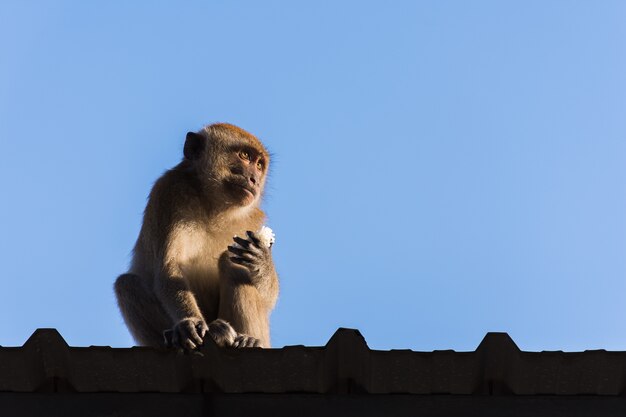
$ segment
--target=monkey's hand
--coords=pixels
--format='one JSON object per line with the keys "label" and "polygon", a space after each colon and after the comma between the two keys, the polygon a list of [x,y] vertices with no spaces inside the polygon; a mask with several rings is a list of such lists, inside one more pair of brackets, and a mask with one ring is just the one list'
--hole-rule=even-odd
{"label": "monkey's hand", "polygon": [[257,234],[251,231],[247,231],[247,239],[235,236],[234,239],[236,245],[227,246],[230,253],[230,260],[234,263],[242,266],[249,270],[251,281],[255,284],[264,277],[269,276],[274,270],[270,247],[264,245]]}
{"label": "monkey's hand", "polygon": [[[172,346],[186,350],[192,350],[203,344],[203,339],[209,329],[209,328],[202,318],[189,317],[181,320],[177,323],[171,331],[171,344]],[[166,335],[166,340],[170,336]]]}

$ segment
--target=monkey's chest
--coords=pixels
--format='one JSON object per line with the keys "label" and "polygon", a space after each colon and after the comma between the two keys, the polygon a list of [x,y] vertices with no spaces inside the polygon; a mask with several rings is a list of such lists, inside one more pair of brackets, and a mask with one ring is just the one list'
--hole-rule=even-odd
{"label": "monkey's chest", "polygon": [[193,289],[203,290],[205,287],[210,290],[219,285],[220,277],[220,273],[218,265],[220,256],[227,251],[228,246],[234,243],[233,239],[234,235],[245,236],[246,227],[241,230],[233,228],[225,228],[217,232],[212,232],[196,233],[190,241],[185,250],[184,265],[182,264],[183,274]]}
{"label": "monkey's chest", "polygon": [[218,263],[219,257],[224,250],[219,251],[207,250],[205,251],[199,251],[195,256],[188,258],[183,266],[182,264],[183,275],[192,287],[202,287],[219,282],[219,274]]}
{"label": "monkey's chest", "polygon": [[225,233],[218,235],[208,234],[197,234],[185,252],[184,263],[182,266],[183,274],[192,287],[202,288],[207,286],[212,287],[219,282],[219,271],[218,264],[220,256],[227,250],[228,245],[233,243],[231,233]]}
{"label": "monkey's chest", "polygon": [[202,253],[198,253],[196,257],[190,258],[182,268],[183,274],[188,284],[189,288],[193,293],[198,305],[206,319],[213,318],[217,315],[217,309],[219,298],[219,277],[218,260],[219,254],[209,251]]}
{"label": "monkey's chest", "polygon": [[196,246],[197,250],[190,256],[186,259],[185,263],[182,267],[183,276],[185,277],[191,291],[192,291],[205,319],[210,320],[217,318],[219,302],[220,288],[220,272],[218,264],[220,256],[225,252],[231,240],[226,238],[218,239],[206,236],[203,240],[205,244]]}

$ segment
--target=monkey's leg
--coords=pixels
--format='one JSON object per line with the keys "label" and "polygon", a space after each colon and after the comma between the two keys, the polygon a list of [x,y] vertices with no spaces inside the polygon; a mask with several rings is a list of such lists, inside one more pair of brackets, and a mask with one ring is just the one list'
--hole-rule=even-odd
{"label": "monkey's leg", "polygon": [[165,346],[163,331],[172,327],[173,324],[160,302],[153,293],[146,288],[141,277],[135,274],[127,273],[118,277],[115,283],[115,291],[119,307],[125,322],[130,332],[138,344],[144,346]]}
{"label": "monkey's leg", "polygon": [[[261,347],[270,348],[268,310],[264,306],[260,299],[261,298],[257,289],[251,285],[232,284],[230,281],[221,286],[220,295],[220,300],[219,317],[224,320],[230,323],[237,333],[241,336],[251,336],[259,340]],[[256,346],[259,344],[251,344],[247,346]]]}
{"label": "monkey's leg", "polygon": [[219,264],[220,268],[220,300],[218,317],[229,322],[235,330],[243,336],[247,335],[260,340],[260,347],[270,348],[269,321],[269,309],[258,289],[250,283],[250,279],[246,269],[228,262],[228,256],[225,252],[220,258]]}

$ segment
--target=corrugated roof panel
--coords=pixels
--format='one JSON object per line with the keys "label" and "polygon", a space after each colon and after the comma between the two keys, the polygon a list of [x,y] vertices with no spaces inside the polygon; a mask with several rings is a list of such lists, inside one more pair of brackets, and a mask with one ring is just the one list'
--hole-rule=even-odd
{"label": "corrugated roof panel", "polygon": [[324,347],[290,346],[278,349],[222,349],[209,342],[197,352],[182,354],[173,350],[150,348],[70,347],[55,329],[39,329],[20,347],[0,347],[0,392],[65,392],[89,393],[108,392],[131,393],[261,393],[270,394],[293,393],[330,394],[436,394],[492,396],[521,395],[577,395],[610,396],[623,395],[626,372],[626,352],[610,352],[599,350],[572,353],[562,352],[522,352],[506,333],[488,333],[474,352],[392,350],[388,351],[370,350],[361,334],[357,330],[339,329]]}

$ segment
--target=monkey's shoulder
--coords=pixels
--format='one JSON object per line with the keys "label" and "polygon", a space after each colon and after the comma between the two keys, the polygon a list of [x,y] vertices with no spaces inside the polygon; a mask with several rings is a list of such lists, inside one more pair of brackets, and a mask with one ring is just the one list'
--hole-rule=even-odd
{"label": "monkey's shoulder", "polygon": [[201,191],[196,176],[178,166],[167,171],[155,182],[150,193],[147,206],[154,205],[156,209],[166,210],[169,209],[200,205],[200,195]]}

